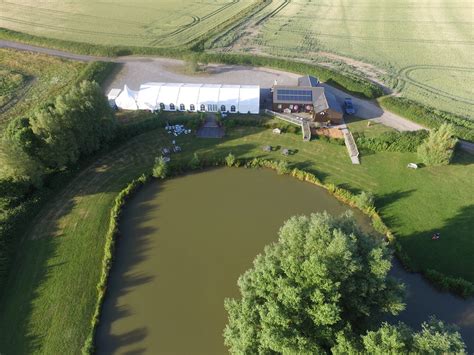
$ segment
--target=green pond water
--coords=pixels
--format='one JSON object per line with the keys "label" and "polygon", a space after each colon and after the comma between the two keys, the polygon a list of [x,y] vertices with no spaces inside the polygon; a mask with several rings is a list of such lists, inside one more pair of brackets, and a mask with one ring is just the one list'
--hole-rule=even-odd
{"label": "green pond water", "polygon": [[[276,240],[279,227],[290,217],[297,214],[307,214],[325,210],[332,214],[339,214],[349,209],[322,189],[286,176],[279,176],[272,171],[229,168],[221,168],[146,185],[129,201],[124,211],[120,228],[122,235],[119,239],[96,339],[97,353],[102,354],[227,354],[222,335],[227,318],[223,305],[225,297],[239,297],[236,283],[239,276],[250,267],[255,256],[263,251],[264,246]],[[364,230],[369,228],[368,220],[355,210],[355,216]],[[417,304],[417,321],[427,319],[426,312]],[[465,303],[459,303],[459,312],[466,312]],[[396,277],[403,278],[404,274],[397,266]],[[424,281],[415,280],[418,289]],[[403,320],[410,322],[410,317],[405,316]],[[437,291],[428,289],[429,294]]]}

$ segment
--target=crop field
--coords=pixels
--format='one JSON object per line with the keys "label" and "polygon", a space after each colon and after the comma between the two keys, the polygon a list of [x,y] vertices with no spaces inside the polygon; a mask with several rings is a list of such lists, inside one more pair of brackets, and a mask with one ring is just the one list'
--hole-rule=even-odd
{"label": "crop field", "polygon": [[[19,55],[17,51],[4,49],[0,49],[0,131],[11,118],[22,115],[39,104],[59,94],[74,81],[79,72],[87,65],[83,63],[69,61],[45,55],[23,52]],[[6,100],[3,105],[2,100]]]}
{"label": "crop field", "polygon": [[248,26],[247,33],[234,45],[234,49],[283,56],[325,61],[330,65],[337,63],[360,70],[369,75],[377,73],[378,78],[410,98],[446,111],[452,112],[473,119],[474,89],[474,68],[473,3],[465,0],[422,0],[418,1],[404,0],[341,0],[337,1],[289,0],[277,0],[272,6],[272,11],[260,20]]}
{"label": "crop field", "polygon": [[256,2],[252,0],[216,0],[212,1],[194,0],[184,0],[180,1],[168,0],[152,1],[146,0],[128,1],[124,0],[102,1],[86,0],[67,2],[56,0],[10,0],[0,0],[0,26],[14,30],[42,36],[75,41],[109,45],[126,45],[164,47],[181,46],[205,34]]}

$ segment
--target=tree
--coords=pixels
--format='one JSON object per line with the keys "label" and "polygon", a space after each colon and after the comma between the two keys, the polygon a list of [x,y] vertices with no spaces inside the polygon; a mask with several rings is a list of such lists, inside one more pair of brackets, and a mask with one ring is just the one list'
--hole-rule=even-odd
{"label": "tree", "polygon": [[167,175],[167,165],[165,160],[164,157],[160,156],[155,158],[155,162],[152,171],[152,176],[156,178],[164,179]]}
{"label": "tree", "polygon": [[336,337],[345,331],[361,334],[387,314],[395,315],[403,309],[403,286],[387,276],[391,267],[390,252],[382,241],[360,232],[351,214],[345,214],[337,218],[324,213],[293,217],[280,229],[278,242],[266,247],[263,254],[256,257],[252,268],[238,279],[241,296],[241,300],[229,299],[224,302],[229,318],[224,334],[226,344],[233,353],[268,353],[272,352],[295,353],[319,353],[329,350],[336,342]]}
{"label": "tree", "polygon": [[443,124],[436,130],[432,130],[426,140],[419,146],[417,151],[420,158],[426,166],[431,166],[448,165],[452,159],[457,141],[454,128],[451,124]]}
{"label": "tree", "polygon": [[349,354],[353,353],[386,354],[465,354],[465,345],[456,327],[446,325],[442,322],[432,317],[429,321],[422,324],[422,330],[417,332],[401,322],[396,325],[384,323],[377,330],[368,332],[358,339],[347,333],[339,333],[337,339],[337,343],[331,350],[333,354]]}
{"label": "tree", "polygon": [[15,141],[6,135],[0,140],[0,178],[5,179],[10,179],[14,182],[27,183],[39,187],[42,185],[44,175],[46,171],[45,167],[36,159],[28,155],[16,141]]}
{"label": "tree", "polygon": [[236,160],[235,156],[231,153],[230,153],[226,156],[225,161],[227,166],[230,167],[234,166],[235,162],[236,162]]}

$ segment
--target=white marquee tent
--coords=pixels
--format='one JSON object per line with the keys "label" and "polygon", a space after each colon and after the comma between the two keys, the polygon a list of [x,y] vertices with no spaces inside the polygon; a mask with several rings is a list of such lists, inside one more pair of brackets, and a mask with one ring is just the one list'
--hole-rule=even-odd
{"label": "white marquee tent", "polygon": [[115,102],[118,108],[129,110],[136,110],[138,109],[137,100],[138,92],[129,89],[127,85],[125,85],[123,91],[116,97]]}
{"label": "white marquee tent", "polygon": [[125,85],[124,89],[115,101],[118,108],[133,110],[141,109],[148,110],[183,111],[234,112],[258,114],[260,105],[260,86],[240,85],[198,84],[170,83],[154,83],[150,82],[140,86],[140,90],[137,92],[132,91]]}

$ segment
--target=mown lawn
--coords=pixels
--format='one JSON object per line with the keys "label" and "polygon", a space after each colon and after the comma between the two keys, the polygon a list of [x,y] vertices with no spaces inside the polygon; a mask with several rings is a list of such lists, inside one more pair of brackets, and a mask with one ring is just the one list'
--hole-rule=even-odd
{"label": "mown lawn", "polygon": [[[170,138],[159,129],[135,138],[96,162],[82,172],[45,208],[21,243],[13,272],[7,284],[4,298],[0,302],[0,352],[8,354],[33,353],[55,354],[78,353],[88,332],[97,293],[96,287],[103,255],[104,235],[108,225],[109,211],[116,195],[130,180],[149,168],[162,145],[169,145]],[[339,184],[354,191],[367,190],[377,194],[377,204],[387,222],[399,238],[403,246],[420,268],[431,268],[474,281],[474,269],[473,265],[474,239],[469,237],[474,227],[474,157],[461,154],[452,166],[437,168],[423,168],[416,171],[405,168],[408,162],[417,161],[415,154],[380,153],[362,156],[362,166],[353,166],[350,162],[345,147],[318,141],[302,143],[300,134],[273,135],[270,129],[247,127],[232,129],[224,140],[202,140],[187,136],[176,138],[184,152],[172,159],[189,159],[196,150],[201,156],[218,153],[224,156],[231,152],[240,157],[260,156],[277,159],[286,159],[280,153],[282,148],[296,149],[298,153],[287,158],[290,162],[315,173],[324,181]],[[281,148],[271,153],[263,152],[262,147],[266,144]],[[430,237],[433,231],[441,231],[441,239],[433,242]]]}

